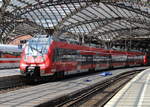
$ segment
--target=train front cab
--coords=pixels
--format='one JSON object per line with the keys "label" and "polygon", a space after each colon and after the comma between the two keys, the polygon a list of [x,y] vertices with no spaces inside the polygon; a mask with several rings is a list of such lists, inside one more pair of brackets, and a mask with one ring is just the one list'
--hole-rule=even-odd
{"label": "train front cab", "polygon": [[53,73],[51,71],[51,62],[52,56],[51,45],[50,45],[52,42],[51,38],[38,38],[34,39],[30,41],[29,42],[25,48],[22,54],[22,57],[20,63],[20,69],[21,73],[25,76],[33,77],[37,77],[53,75]]}
{"label": "train front cab", "polygon": [[144,65],[150,65],[150,54],[145,54],[144,57]]}

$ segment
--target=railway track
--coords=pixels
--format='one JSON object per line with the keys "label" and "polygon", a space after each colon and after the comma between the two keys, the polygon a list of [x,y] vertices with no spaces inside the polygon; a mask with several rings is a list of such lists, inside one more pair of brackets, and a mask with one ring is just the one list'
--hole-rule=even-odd
{"label": "railway track", "polygon": [[133,71],[132,73],[126,74],[121,76],[115,80],[112,80],[114,81],[110,84],[111,85],[103,89],[98,92],[93,94],[93,97],[91,97],[87,100],[84,100],[86,101],[79,106],[85,107],[89,106],[90,107],[103,107],[116,93],[127,83],[141,71]]}
{"label": "railway track", "polygon": [[17,87],[20,88],[18,87],[22,87],[26,85],[25,78],[23,78],[23,77],[19,75],[14,75],[16,76],[12,76],[2,77],[0,79],[0,91],[3,91],[9,89],[13,89]]}
{"label": "railway track", "polygon": [[[87,88],[80,90],[77,92],[71,93],[73,94],[63,96],[59,98],[53,100],[40,105],[38,106],[43,107],[48,106],[50,105],[56,107],[80,107],[78,106],[85,107],[93,107],[100,106],[100,107],[104,105],[113,95],[118,92],[121,87],[122,87],[138,73],[143,70],[135,70],[133,71],[122,73],[109,79],[102,81]],[[104,93],[104,91],[108,91],[109,89],[110,93]],[[95,100],[93,103],[93,99]],[[117,84],[117,86],[114,85]],[[113,87],[113,88],[110,87],[114,86]]]}
{"label": "railway track", "polygon": [[[106,86],[111,86],[115,80],[116,77],[119,78],[119,75],[126,74],[128,78],[127,72],[135,70],[135,75],[138,71],[136,70],[141,70],[149,68],[147,67],[133,67],[135,68],[119,69],[115,70],[111,70],[109,71],[113,73],[113,75],[105,77],[102,77],[99,72],[95,73],[92,73],[88,75],[81,75],[73,77],[71,76],[70,78],[66,78],[60,81],[50,81],[49,83],[45,83],[34,85],[30,85],[30,87],[21,89],[17,89],[13,91],[7,92],[4,93],[0,92],[0,105],[3,106],[7,105],[16,107],[27,106],[37,106],[44,107],[48,106],[53,107],[63,106],[61,107],[70,106],[81,106],[86,103],[91,101],[89,100],[96,95],[95,94],[95,93],[98,94],[108,87]],[[101,95],[98,95],[102,97],[102,99],[106,99]],[[102,100],[96,99],[101,103]],[[99,102],[94,104],[98,104],[99,106]],[[108,82],[111,81],[110,83]],[[105,82],[105,87],[104,85]]]}

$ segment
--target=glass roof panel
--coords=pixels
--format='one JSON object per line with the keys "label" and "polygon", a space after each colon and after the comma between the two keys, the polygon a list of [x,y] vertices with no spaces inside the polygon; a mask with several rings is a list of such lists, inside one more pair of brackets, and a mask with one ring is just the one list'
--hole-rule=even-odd
{"label": "glass roof panel", "polygon": [[111,16],[109,17],[117,17],[119,15],[117,15],[105,5],[103,3],[102,5],[103,11],[104,11],[109,15]]}
{"label": "glass roof panel", "polygon": [[82,17],[82,18],[87,20],[91,20],[91,17],[87,17],[87,16],[79,12],[78,14],[77,12],[77,15]]}
{"label": "glass roof panel", "polygon": [[91,13],[87,10],[83,10],[80,12],[86,16],[86,17],[93,18],[95,17],[95,15]]}
{"label": "glass roof panel", "polygon": [[77,20],[78,21],[82,21],[86,20],[82,18],[82,17],[74,15],[73,17],[72,15],[72,18]]}
{"label": "glass roof panel", "polygon": [[[139,12],[140,10],[138,9],[140,9],[148,13],[150,13],[150,9],[149,9],[143,5],[139,8],[137,4],[132,4],[129,2],[124,5],[124,3],[122,2],[115,2],[120,4],[120,7],[117,7],[117,5],[113,6],[113,3],[98,3],[90,2],[90,3],[82,1],[83,2],[75,1],[78,3],[74,3],[68,0],[67,2],[65,1],[66,2],[59,0],[11,0],[9,5],[7,6],[6,10],[10,12],[14,12],[9,16],[13,15],[17,15],[16,16],[21,19],[24,18],[29,20],[36,24],[46,28],[46,29],[51,28],[55,28],[54,26],[61,27],[59,28],[63,28],[65,27],[68,31],[76,33],[80,33],[87,34],[93,31],[93,35],[94,34],[100,31],[101,32],[110,32],[109,34],[101,36],[104,38],[109,38],[115,37],[115,34],[120,34],[118,33],[111,33],[111,32],[119,29],[126,30],[126,28],[132,28],[130,27],[136,28],[137,26],[142,28],[143,26],[143,29],[149,28],[150,20],[149,15],[148,17],[143,16],[143,14]],[[122,6],[130,6],[130,10],[128,10]],[[53,6],[53,5],[54,4],[49,2],[54,2],[58,5]],[[137,10],[132,12],[132,7]],[[138,31],[137,29],[134,33],[135,33],[139,32]],[[147,32],[144,30],[142,30],[142,32]],[[57,4],[58,2],[63,4]],[[6,28],[7,31],[10,28]],[[69,28],[71,29],[67,29],[67,27]],[[17,9],[14,11],[12,10]],[[141,23],[143,22],[144,24]]]}
{"label": "glass roof panel", "polygon": [[78,21],[70,18],[69,20],[68,18],[68,21],[73,23],[77,23]]}
{"label": "glass roof panel", "polygon": [[104,8],[105,8],[104,4],[100,3],[98,10],[106,17],[109,18],[113,17],[109,14],[111,13],[108,14],[105,10]]}

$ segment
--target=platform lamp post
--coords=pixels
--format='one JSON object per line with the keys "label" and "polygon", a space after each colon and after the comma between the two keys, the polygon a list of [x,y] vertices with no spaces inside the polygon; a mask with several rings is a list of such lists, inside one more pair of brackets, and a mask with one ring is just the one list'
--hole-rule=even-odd
{"label": "platform lamp post", "polygon": [[85,44],[85,36],[86,35],[82,34],[82,42],[80,43]]}
{"label": "platform lamp post", "polygon": [[[131,36],[132,36],[131,31],[132,30],[132,24],[130,28],[130,36],[129,39],[130,39],[130,50],[131,50],[131,45],[133,44],[131,43]],[[131,23],[130,23],[131,24]]]}
{"label": "platform lamp post", "polygon": [[127,51],[131,51],[131,44],[132,46],[131,40],[132,36],[131,38],[132,35],[132,31],[131,33],[132,29],[132,24],[130,20],[130,24],[129,35],[129,40],[128,47]]}
{"label": "platform lamp post", "polygon": [[78,40],[80,45],[84,44],[83,43],[83,35],[82,34],[78,34]]}
{"label": "platform lamp post", "polygon": [[127,46],[127,37],[126,35],[124,42],[125,46],[124,47],[124,51],[128,51]]}

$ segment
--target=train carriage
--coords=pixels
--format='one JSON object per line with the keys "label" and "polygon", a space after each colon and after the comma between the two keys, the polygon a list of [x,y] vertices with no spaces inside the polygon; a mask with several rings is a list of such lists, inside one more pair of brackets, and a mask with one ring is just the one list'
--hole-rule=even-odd
{"label": "train carriage", "polygon": [[104,69],[115,68],[122,67],[139,65],[144,64],[144,54],[139,52],[127,52],[112,50],[107,50],[88,46],[84,46],[80,45],[76,42],[70,42],[63,39],[59,39],[50,36],[46,38],[34,38],[28,42],[23,52],[22,57],[20,63],[20,70],[22,74],[28,77],[36,77],[55,76],[62,77],[66,75],[83,72],[99,70]]}
{"label": "train carriage", "polygon": [[127,52],[127,58],[128,56],[127,65],[130,66],[137,66],[144,65],[144,58],[145,54],[140,52]]}
{"label": "train carriage", "polygon": [[19,67],[20,60],[20,56],[22,55],[20,55],[22,51],[22,49],[15,45],[8,45],[0,44],[0,68],[14,68]]}
{"label": "train carriage", "polygon": [[126,52],[119,51],[115,50],[110,50],[111,58],[112,62],[111,60],[111,66],[114,68],[124,67],[127,66],[127,56]]}

